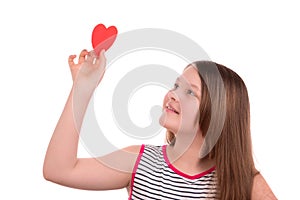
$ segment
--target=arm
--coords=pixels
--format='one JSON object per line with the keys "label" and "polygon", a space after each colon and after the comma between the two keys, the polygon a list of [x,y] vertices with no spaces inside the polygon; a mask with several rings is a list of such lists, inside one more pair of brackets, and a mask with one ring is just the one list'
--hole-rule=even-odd
{"label": "arm", "polygon": [[[78,64],[73,63],[74,56],[69,56],[69,63],[73,79],[73,86],[62,113],[49,144],[44,161],[43,174],[45,179],[63,185],[76,188],[94,190],[103,190],[124,188],[129,185],[133,167],[140,147],[136,146],[129,147],[101,158],[91,158],[77,159],[77,152],[79,137],[79,132],[87,106],[93,93],[103,76],[105,69],[105,57],[103,51],[98,58],[85,50],[80,53]],[[117,163],[120,159],[121,155],[123,166],[118,166],[121,168],[115,169],[103,163]],[[81,97],[79,102],[74,97],[75,94]],[[73,105],[74,101],[76,102],[76,111],[75,113]]]}
{"label": "arm", "polygon": [[254,200],[277,200],[277,199],[269,186],[266,181],[260,173],[258,173],[254,178],[253,182],[252,197],[251,199]]}

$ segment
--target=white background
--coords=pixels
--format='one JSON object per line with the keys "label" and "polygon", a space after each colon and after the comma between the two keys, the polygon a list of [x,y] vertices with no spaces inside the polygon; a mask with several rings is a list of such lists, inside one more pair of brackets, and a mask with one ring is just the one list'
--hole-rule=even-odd
{"label": "white background", "polygon": [[[127,199],[126,190],[114,191],[85,191],[67,188],[45,181],[42,175],[42,168],[44,156],[50,137],[63,108],[72,83],[67,63],[68,54],[77,54],[84,48],[91,49],[91,31],[97,23],[117,26],[120,33],[141,28],[163,28],[181,33],[195,41],[207,52],[211,59],[233,69],[242,76],[248,87],[252,112],[252,130],[254,151],[258,167],[279,199],[298,199],[299,164],[298,160],[299,144],[298,140],[299,126],[300,97],[299,92],[300,81],[298,76],[300,35],[299,26],[299,7],[296,1],[253,1],[246,3],[227,1],[180,1],[139,1],[53,1],[13,0],[0,2],[1,35],[0,40],[1,69],[0,76],[0,109],[1,125],[0,156],[1,162],[0,169],[0,199],[64,199]],[[85,154],[84,149],[80,148],[81,154]]]}

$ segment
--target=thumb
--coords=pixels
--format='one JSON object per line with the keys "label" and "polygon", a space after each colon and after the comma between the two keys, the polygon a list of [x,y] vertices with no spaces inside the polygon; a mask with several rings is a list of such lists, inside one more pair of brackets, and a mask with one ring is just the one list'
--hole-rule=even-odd
{"label": "thumb", "polygon": [[105,49],[101,50],[99,57],[96,62],[97,66],[99,64],[101,66],[105,67],[106,63],[106,61],[105,50],[103,50]]}

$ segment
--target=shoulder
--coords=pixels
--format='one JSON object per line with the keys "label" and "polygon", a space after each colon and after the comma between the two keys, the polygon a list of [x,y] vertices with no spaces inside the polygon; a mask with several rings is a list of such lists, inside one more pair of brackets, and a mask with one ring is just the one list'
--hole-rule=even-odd
{"label": "shoulder", "polygon": [[259,173],[254,177],[253,181],[252,196],[252,200],[275,200],[277,199],[269,186],[263,176]]}
{"label": "shoulder", "polygon": [[126,152],[126,154],[131,154],[134,158],[135,156],[135,160],[138,159],[140,159],[145,154],[146,154],[153,157],[162,156],[163,154],[163,150],[165,146],[165,145],[158,146],[146,144],[142,144],[144,145],[134,145],[126,147],[121,150],[122,152]]}
{"label": "shoulder", "polygon": [[129,146],[124,148],[123,151],[125,151],[133,153],[140,153],[144,151],[144,149],[157,151],[161,151],[164,147],[166,145],[159,145],[159,146],[148,144],[143,144],[141,145],[135,145]]}
{"label": "shoulder", "polygon": [[132,146],[128,146],[124,148],[123,147],[123,151],[127,151],[125,152],[139,154],[142,149],[143,149],[145,145],[130,145]]}
{"label": "shoulder", "polygon": [[137,145],[129,146],[123,149],[123,151],[128,152],[131,154],[135,155],[135,160],[146,159],[152,158],[155,159],[163,157],[163,150],[165,146],[166,145],[155,146],[157,145],[146,144],[142,144],[144,145]]}

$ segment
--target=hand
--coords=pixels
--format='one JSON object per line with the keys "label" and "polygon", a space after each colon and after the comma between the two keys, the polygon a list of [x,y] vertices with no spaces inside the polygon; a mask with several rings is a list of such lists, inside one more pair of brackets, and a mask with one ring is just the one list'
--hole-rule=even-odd
{"label": "hand", "polygon": [[85,82],[83,83],[95,84],[96,87],[100,82],[101,81],[105,71],[106,61],[105,55],[104,54],[104,50],[101,51],[99,56],[96,56],[95,52],[93,51],[88,52],[87,50],[82,50],[79,56],[78,63],[74,63],[74,59],[76,58],[76,55],[70,55],[68,61],[72,76],[73,82],[75,84]]}

